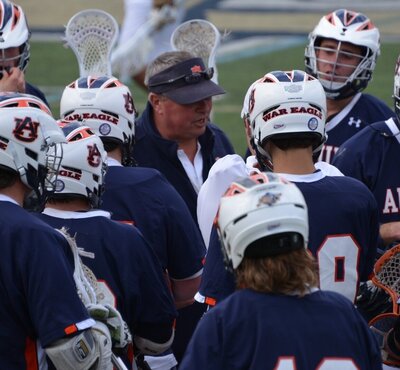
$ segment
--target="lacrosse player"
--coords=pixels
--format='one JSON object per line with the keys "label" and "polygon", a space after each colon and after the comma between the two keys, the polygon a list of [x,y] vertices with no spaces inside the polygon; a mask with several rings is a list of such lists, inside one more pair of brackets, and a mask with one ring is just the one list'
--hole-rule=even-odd
{"label": "lacrosse player", "polygon": [[[115,78],[104,77],[78,79],[66,87],[61,98],[60,111],[65,120],[82,119],[102,140],[108,155],[108,169],[105,181],[105,189],[100,207],[112,213],[113,220],[133,222],[141,231],[146,239],[154,250],[167,274],[176,306],[179,310],[179,316],[177,320],[176,336],[179,336],[180,323],[186,311],[194,302],[194,296],[199,287],[203,266],[203,260],[206,250],[199,231],[185,203],[177,192],[160,172],[150,168],[132,167],[132,147],[135,135],[135,109],[133,99],[128,87]],[[170,368],[176,364],[175,358],[171,358]]]}
{"label": "lacrosse player", "polygon": [[[313,153],[318,151],[325,140],[325,124],[326,101],[324,91],[319,81],[302,71],[275,71],[267,74],[254,85],[249,101],[249,116],[253,145],[260,168],[280,173],[283,177],[297,184],[304,195],[309,209],[310,223],[310,238],[308,247],[319,263],[320,273],[320,289],[340,292],[354,303],[360,281],[366,281],[371,273],[376,253],[378,234],[378,212],[375,199],[366,186],[359,181],[343,176],[328,176],[314,166]],[[228,295],[234,287],[233,276],[224,270],[218,237],[214,228],[211,234],[200,290],[197,300],[213,305]]]}
{"label": "lacrosse player", "polygon": [[0,91],[6,91],[26,93],[36,96],[42,100],[48,105],[48,103],[42,91],[25,81],[24,73],[30,57],[30,49],[29,40],[31,35],[25,14],[21,6],[7,0],[0,0],[0,36]]}
{"label": "lacrosse player", "polygon": [[65,137],[45,104],[36,97],[17,93],[1,93],[0,98],[0,226],[2,238],[0,245],[1,252],[0,269],[1,314],[0,357],[1,368],[14,370],[47,369],[43,349],[58,369],[73,370],[92,368],[106,370],[112,369],[111,360],[111,339],[109,331],[105,325],[90,318],[86,309],[77,293],[73,273],[72,265],[65,255],[71,252],[68,242],[60,233],[30,214],[22,208],[24,197],[32,190],[36,191],[38,199],[44,201],[47,194],[54,190],[56,183],[55,175],[60,164],[62,152],[61,143],[65,143]]}
{"label": "lacrosse player", "polygon": [[[171,346],[174,334],[173,325],[176,314],[171,295],[164,278],[162,269],[156,256],[144,240],[137,228],[111,220],[108,212],[98,209],[104,185],[107,155],[103,147],[102,141],[88,127],[76,122],[61,122],[68,144],[64,146],[64,153],[60,168],[55,192],[49,197],[44,210],[38,217],[55,228],[60,229],[64,226],[76,239],[77,246],[84,252],[81,256],[83,263],[94,273],[96,294],[99,298],[98,302],[110,310],[118,310],[132,332],[135,346],[141,353],[154,355],[165,351]],[[128,335],[114,339],[115,349],[123,351],[129,348]]]}
{"label": "lacrosse player", "polygon": [[309,226],[306,202],[300,190],[293,184],[271,173],[238,179],[233,183],[221,200],[216,223],[223,247],[227,268],[232,269],[236,277],[238,290],[204,315],[197,326],[179,370],[212,369],[294,369],[300,370],[329,369],[382,369],[379,347],[367,325],[350,301],[338,293],[318,290],[318,264],[307,249],[308,233]]}
{"label": "lacrosse player", "polygon": [[[124,0],[124,14],[119,41],[119,47],[128,43],[131,38],[146,30],[136,48],[132,53],[131,57],[124,62],[130,66],[126,69],[131,71],[132,77],[137,84],[147,91],[147,88],[144,82],[146,67],[151,61],[164,52],[172,50],[170,42],[171,35],[176,27],[181,23],[185,14],[185,0]],[[154,28],[147,27],[148,22],[155,22]]]}
{"label": "lacrosse player", "polygon": [[377,122],[368,126],[342,144],[334,159],[334,163],[344,174],[355,178],[363,182],[373,193],[377,201],[380,212],[379,217],[380,225],[380,234],[383,241],[383,248],[391,244],[400,242],[400,176],[395,158],[399,157],[400,151],[400,56],[396,63],[394,79],[394,108],[396,116],[385,121],[381,119]]}
{"label": "lacrosse player", "polygon": [[309,41],[305,51],[305,66],[308,73],[319,79],[324,88],[327,98],[327,122],[326,126],[328,138],[321,151],[320,159],[330,163],[341,144],[368,124],[394,116],[393,112],[384,102],[373,96],[360,92],[366,88],[372,76],[380,51],[380,36],[379,31],[367,16],[363,14],[344,9],[340,9],[322,17],[314,29],[309,35]]}

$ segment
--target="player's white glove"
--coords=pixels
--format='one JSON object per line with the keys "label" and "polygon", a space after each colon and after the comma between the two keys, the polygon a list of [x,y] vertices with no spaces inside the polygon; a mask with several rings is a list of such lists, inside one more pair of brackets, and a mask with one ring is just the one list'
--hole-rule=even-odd
{"label": "player's white glove", "polygon": [[118,310],[111,306],[107,304],[104,305],[100,304],[90,304],[86,306],[86,307],[91,317],[96,320],[103,322],[109,330],[112,339],[113,347],[118,348],[125,348],[128,344],[132,343],[132,339],[131,334],[127,325],[121,316]]}
{"label": "player's white glove", "polygon": [[109,329],[103,322],[96,320],[95,325],[91,327],[92,333],[99,348],[99,359],[95,370],[112,370],[112,341]]}

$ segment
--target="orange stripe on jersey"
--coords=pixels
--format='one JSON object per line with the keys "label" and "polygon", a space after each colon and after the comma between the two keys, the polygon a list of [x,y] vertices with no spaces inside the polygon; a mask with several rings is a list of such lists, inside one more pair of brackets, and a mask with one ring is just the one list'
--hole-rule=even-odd
{"label": "orange stripe on jersey", "polygon": [[78,331],[78,329],[75,324],[69,326],[64,329],[65,334],[68,335],[72,334]]}
{"label": "orange stripe on jersey", "polygon": [[27,338],[26,341],[24,357],[25,357],[26,367],[27,370],[38,370],[39,368],[37,352],[36,341],[30,338]]}
{"label": "orange stripe on jersey", "polygon": [[118,220],[117,222],[130,225],[133,226],[135,225],[135,222],[131,220]]}
{"label": "orange stripe on jersey", "polygon": [[205,298],[205,304],[209,305],[210,306],[215,306],[216,304],[216,300],[214,298],[206,297]]}

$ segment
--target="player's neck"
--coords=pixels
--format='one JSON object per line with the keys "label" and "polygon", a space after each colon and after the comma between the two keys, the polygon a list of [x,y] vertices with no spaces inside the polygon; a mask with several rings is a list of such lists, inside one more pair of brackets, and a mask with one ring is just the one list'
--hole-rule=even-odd
{"label": "player's neck", "polygon": [[122,156],[121,149],[119,148],[117,148],[107,152],[107,156],[116,160],[120,163],[122,163]]}
{"label": "player's neck", "polygon": [[88,201],[85,199],[75,198],[77,199],[72,199],[67,202],[59,201],[60,202],[53,200],[51,202],[47,202],[46,204],[46,208],[50,208],[65,211],[71,211],[75,212],[82,211],[89,211],[91,208]]}
{"label": "player's neck", "polygon": [[353,98],[353,96],[352,96],[345,99],[337,100],[327,99],[327,118],[334,116],[344,109],[349,103]]}
{"label": "player's neck", "polygon": [[274,172],[278,173],[297,174],[301,175],[312,174],[315,170],[315,169],[312,157],[312,152],[311,148],[297,148],[283,151],[278,149],[271,153],[273,160]]}
{"label": "player's neck", "polygon": [[28,193],[28,188],[19,180],[17,180],[13,185],[5,188],[1,189],[0,194],[2,194],[11,198],[17,202],[20,206],[23,206],[24,199],[25,197]]}

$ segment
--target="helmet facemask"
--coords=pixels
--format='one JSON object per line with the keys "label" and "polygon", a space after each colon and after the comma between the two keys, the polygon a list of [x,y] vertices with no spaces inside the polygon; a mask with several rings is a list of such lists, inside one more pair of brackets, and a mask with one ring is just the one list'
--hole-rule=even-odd
{"label": "helmet facemask", "polygon": [[[380,53],[380,34],[378,30],[368,17],[367,18],[364,14],[345,9],[339,9],[322,17],[314,29],[309,35],[309,42],[305,50],[305,62],[306,72],[318,78],[323,85],[328,98],[337,100],[346,98],[352,96],[366,88],[371,78],[378,57]],[[321,67],[317,64],[324,62],[319,54],[328,50],[321,48],[321,44],[326,40],[336,41],[335,49],[329,51],[336,54],[336,61],[330,61],[333,67],[327,75],[320,71]],[[342,78],[337,72],[338,67],[343,67],[346,63],[346,57],[354,57],[355,55],[360,59],[355,69]],[[361,49],[361,53],[345,53],[347,44],[350,49],[356,47]],[[352,66],[355,65],[353,60]]]}
{"label": "helmet facemask", "polygon": [[[313,71],[313,75],[317,77],[323,86],[328,98],[337,100],[346,98],[354,95],[358,92],[364,90],[367,86],[372,77],[372,74],[377,60],[371,57],[371,51],[367,48],[361,46],[361,53],[354,53],[342,50],[344,42],[338,41],[337,47],[334,49],[320,46],[322,41],[320,39],[316,41],[311,54],[310,52],[306,61],[308,69]],[[329,54],[334,54],[337,56],[332,60],[326,60],[318,56],[322,53]],[[322,71],[320,67],[321,64],[330,64],[329,73]],[[348,75],[340,75],[340,69],[354,70]],[[345,60],[358,59],[358,63],[354,64],[347,64]]]}

